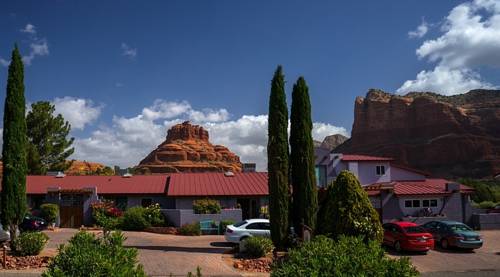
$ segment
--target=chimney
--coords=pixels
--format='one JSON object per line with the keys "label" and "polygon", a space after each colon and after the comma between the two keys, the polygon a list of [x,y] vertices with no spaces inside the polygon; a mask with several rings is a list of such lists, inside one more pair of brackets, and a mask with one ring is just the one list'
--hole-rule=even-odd
{"label": "chimney", "polygon": [[460,191],[460,184],[456,183],[449,182],[451,183],[446,183],[446,191],[449,192],[456,192]]}

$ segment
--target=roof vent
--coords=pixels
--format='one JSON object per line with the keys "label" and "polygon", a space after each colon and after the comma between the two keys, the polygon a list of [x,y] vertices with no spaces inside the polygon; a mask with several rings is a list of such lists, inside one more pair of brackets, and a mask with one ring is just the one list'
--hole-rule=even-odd
{"label": "roof vent", "polygon": [[57,178],[64,178],[66,175],[62,172],[59,171],[55,176]]}
{"label": "roof vent", "polygon": [[124,178],[129,178],[133,176],[131,173],[126,173],[121,176]]}
{"label": "roof vent", "polygon": [[233,172],[229,171],[228,171],[224,173],[224,176],[227,177],[234,177],[235,175]]}

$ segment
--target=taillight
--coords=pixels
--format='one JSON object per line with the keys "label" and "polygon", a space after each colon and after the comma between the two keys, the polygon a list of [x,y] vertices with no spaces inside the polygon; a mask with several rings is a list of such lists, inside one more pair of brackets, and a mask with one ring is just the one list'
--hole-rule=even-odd
{"label": "taillight", "polygon": [[226,233],[233,233],[233,230],[229,229],[228,227],[226,230]]}

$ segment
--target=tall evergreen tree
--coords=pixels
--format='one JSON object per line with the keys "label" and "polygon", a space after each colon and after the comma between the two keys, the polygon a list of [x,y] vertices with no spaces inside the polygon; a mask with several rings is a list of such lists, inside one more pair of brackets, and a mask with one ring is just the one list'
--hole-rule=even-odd
{"label": "tall evergreen tree", "polygon": [[277,249],[285,249],[288,235],[288,226],[289,187],[288,176],[289,172],[288,157],[289,153],[288,140],[288,113],[286,101],[284,74],[282,72],[282,67],[278,66],[275,72],[271,85],[271,90],[269,104],[268,127],[268,143],[267,147],[268,163],[269,210],[271,229],[271,237],[273,242]]}
{"label": "tall evergreen tree", "polygon": [[3,172],[0,208],[0,217],[3,227],[10,229],[11,239],[15,239],[17,227],[24,217],[26,209],[26,184],[27,162],[27,148],[24,87],[24,70],[21,55],[16,44],[12,53],[11,64],[9,65],[4,113],[3,130],[3,147],[2,151],[3,165]]}
{"label": "tall evergreen tree", "polygon": [[49,102],[45,101],[40,101],[31,105],[31,110],[26,117],[27,131],[27,135],[29,144],[28,168],[29,174],[44,175],[48,171],[64,171],[72,164],[66,160],[75,150],[71,146],[75,138],[67,138],[71,128],[69,122],[64,120],[61,114],[55,115],[55,106]]}
{"label": "tall evergreen tree", "polygon": [[293,187],[292,204],[293,209],[292,217],[294,226],[296,231],[300,236],[302,231],[301,224],[305,224],[313,229],[315,228],[318,206],[314,158],[314,148],[312,136],[312,129],[311,108],[308,89],[305,79],[300,76],[293,88],[290,120],[291,124],[290,135],[290,146],[291,150],[290,157],[291,182]]}

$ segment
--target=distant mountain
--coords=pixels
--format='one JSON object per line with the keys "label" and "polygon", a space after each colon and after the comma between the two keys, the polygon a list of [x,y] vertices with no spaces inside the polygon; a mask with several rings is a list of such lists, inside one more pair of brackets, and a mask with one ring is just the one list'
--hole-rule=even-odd
{"label": "distant mountain", "polygon": [[326,137],[320,145],[320,147],[332,150],[334,149],[348,140],[348,138],[340,134],[334,134],[336,135],[331,135]]}
{"label": "distant mountain", "polygon": [[355,102],[354,119],[351,138],[346,142],[335,149],[336,152],[376,155],[394,157],[400,162],[432,173],[436,176],[447,177],[474,177],[478,178],[491,176],[496,172],[500,172],[500,90],[473,90],[462,95],[446,96],[428,92],[413,92],[403,96],[390,94],[380,90],[371,89],[365,97],[358,97]]}

